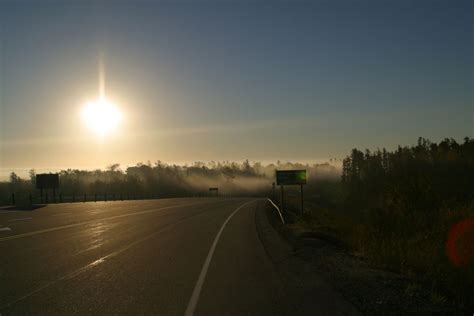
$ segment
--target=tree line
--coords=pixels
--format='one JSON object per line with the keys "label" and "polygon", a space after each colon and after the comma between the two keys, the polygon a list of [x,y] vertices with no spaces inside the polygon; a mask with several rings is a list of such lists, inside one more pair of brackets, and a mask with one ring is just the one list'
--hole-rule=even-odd
{"label": "tree line", "polygon": [[[321,164],[303,164],[279,161],[275,163],[264,165],[259,162],[251,162],[247,160],[241,163],[225,161],[219,162],[196,162],[191,165],[183,165],[167,164],[160,161],[141,163],[122,169],[119,164],[113,164],[104,169],[90,170],[68,169],[59,172],[60,188],[56,193],[66,200],[71,200],[73,196],[78,202],[86,196],[87,200],[96,199],[122,199],[200,196],[209,195],[208,187],[218,187],[220,193],[227,195],[252,196],[267,196],[270,192],[276,169],[285,169],[306,168],[314,180],[325,178],[339,178],[339,169],[327,163]],[[0,204],[11,204],[11,195],[14,194],[18,203],[28,203],[31,194],[34,202],[38,202],[39,191],[35,189],[36,172],[33,168],[29,173],[29,178],[24,179],[12,172],[8,182],[0,182]]]}
{"label": "tree line", "polygon": [[420,137],[416,145],[403,147],[399,146],[395,151],[380,150],[363,152],[357,149],[353,149],[349,156],[343,160],[341,180],[347,191],[347,201],[357,208],[381,208],[409,212],[427,212],[432,214],[436,209],[454,207],[471,203],[474,196],[474,140],[467,137],[460,144],[454,139],[448,138],[438,143],[434,143],[426,139]]}

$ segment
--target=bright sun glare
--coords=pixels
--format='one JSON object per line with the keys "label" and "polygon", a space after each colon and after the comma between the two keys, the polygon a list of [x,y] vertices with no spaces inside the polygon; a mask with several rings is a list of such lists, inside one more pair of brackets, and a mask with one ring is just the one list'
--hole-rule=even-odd
{"label": "bright sun glare", "polygon": [[108,101],[104,96],[95,101],[86,103],[82,111],[82,117],[87,127],[89,128],[102,137],[117,129],[118,126],[122,119],[122,114],[118,108],[109,100]]}

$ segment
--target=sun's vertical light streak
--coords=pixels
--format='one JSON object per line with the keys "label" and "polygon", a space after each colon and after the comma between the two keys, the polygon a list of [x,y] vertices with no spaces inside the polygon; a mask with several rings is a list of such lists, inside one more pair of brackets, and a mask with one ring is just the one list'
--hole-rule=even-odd
{"label": "sun's vertical light streak", "polygon": [[105,97],[105,67],[103,57],[103,53],[101,53],[99,59],[99,96],[102,101]]}
{"label": "sun's vertical light streak", "polygon": [[96,101],[87,102],[82,109],[81,114],[86,126],[96,132],[100,139],[110,132],[116,129],[122,119],[122,114],[116,106],[105,94],[105,64],[103,54],[102,52],[99,53],[98,68],[98,87],[99,97]]}

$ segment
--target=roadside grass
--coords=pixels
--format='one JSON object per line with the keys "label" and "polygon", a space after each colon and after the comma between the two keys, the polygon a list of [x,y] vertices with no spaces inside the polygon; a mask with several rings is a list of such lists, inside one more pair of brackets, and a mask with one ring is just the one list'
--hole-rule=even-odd
{"label": "roadside grass", "polygon": [[[420,286],[431,290],[431,304],[436,305],[443,305],[449,303],[466,310],[473,310],[474,306],[474,257],[473,253],[474,237],[474,226],[463,232],[458,238],[455,245],[462,260],[462,265],[449,258],[447,248],[448,237],[455,224],[467,219],[474,219],[474,203],[467,207],[460,207],[456,209],[445,208],[428,215],[414,211],[409,213],[398,210],[386,210],[376,209],[358,212],[351,210],[344,211],[328,206],[322,206],[313,200],[307,198],[305,213],[292,225],[301,231],[322,233],[330,235],[339,239],[356,255],[363,257],[370,263],[388,270],[399,272],[411,278],[412,282],[404,292],[409,298]],[[288,201],[289,207],[298,211],[297,197]]]}

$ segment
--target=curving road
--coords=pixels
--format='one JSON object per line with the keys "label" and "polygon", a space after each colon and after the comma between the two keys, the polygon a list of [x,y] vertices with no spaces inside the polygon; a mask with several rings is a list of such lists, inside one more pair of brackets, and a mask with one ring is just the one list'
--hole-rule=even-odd
{"label": "curving road", "polygon": [[[31,211],[16,211],[0,210],[0,315],[19,314],[171,314],[175,315],[210,314],[292,314],[296,311],[300,314],[351,314],[357,311],[322,280],[308,285],[293,278],[290,265],[281,265],[281,258],[291,258],[291,250],[269,227],[264,211],[268,203],[262,199],[183,198],[179,199],[65,204],[51,205]],[[257,229],[256,221],[262,222],[265,227],[264,237]]]}

